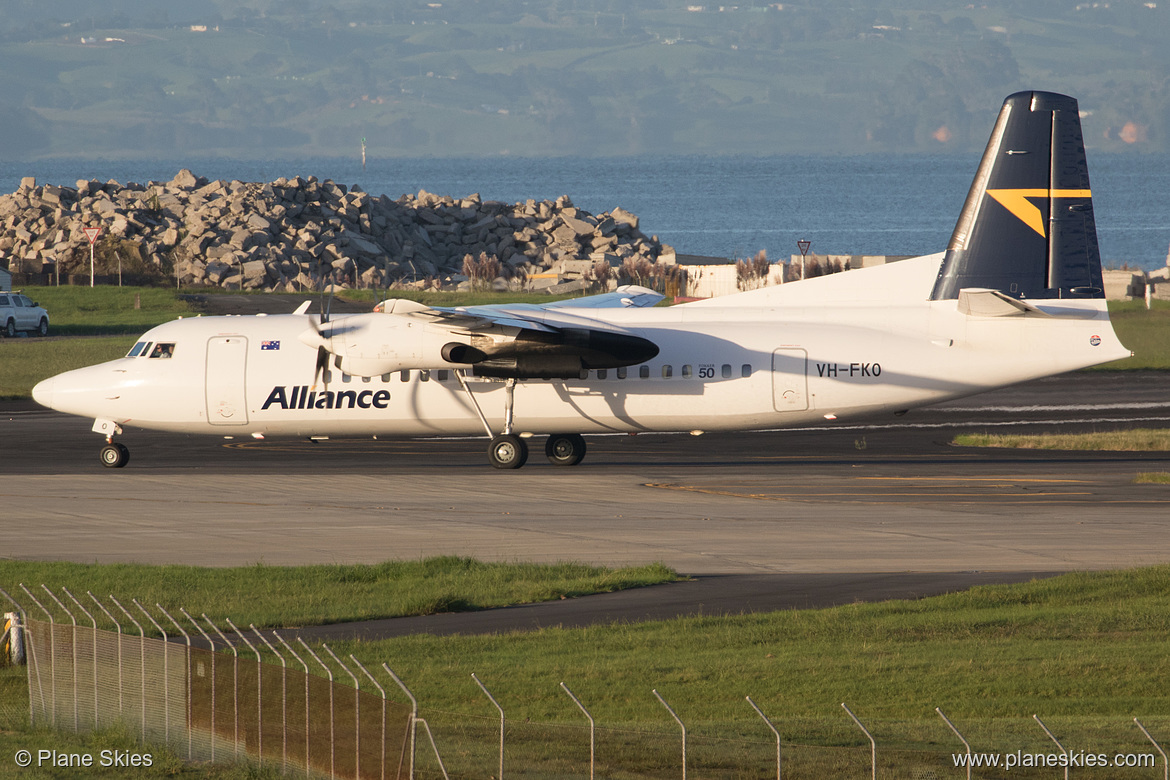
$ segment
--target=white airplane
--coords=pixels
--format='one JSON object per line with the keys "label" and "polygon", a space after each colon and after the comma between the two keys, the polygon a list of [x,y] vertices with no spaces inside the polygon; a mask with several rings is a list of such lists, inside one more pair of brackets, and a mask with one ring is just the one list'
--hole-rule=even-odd
{"label": "white airplane", "polygon": [[150,329],[124,358],[61,374],[35,385],[32,396],[45,407],[95,419],[93,430],[107,438],[99,459],[108,467],[124,467],[129,451],[113,439],[125,426],[230,437],[439,436],[487,433],[489,463],[500,469],[518,468],[526,462],[528,437],[547,434],[545,453],[554,465],[577,465],[585,455],[584,434],[770,429],[884,415],[1126,357],[1108,319],[1077,101],[1046,92],[1021,92],[1006,98],[946,252],[672,307],[653,307],[662,297],[639,286],[578,300],[546,304],[434,308],[403,300],[386,300],[370,313],[329,318],[306,313],[308,302],[294,314],[187,318]]}

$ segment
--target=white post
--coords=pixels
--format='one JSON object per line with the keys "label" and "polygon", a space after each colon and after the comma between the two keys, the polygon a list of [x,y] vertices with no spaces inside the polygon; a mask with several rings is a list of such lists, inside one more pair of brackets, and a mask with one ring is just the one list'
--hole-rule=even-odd
{"label": "white post", "polygon": [[381,755],[380,760],[381,776],[384,780],[385,776],[385,763],[386,723],[387,707],[386,694],[384,689],[358,659],[351,653],[350,658],[367,677],[377,689],[381,695],[383,703],[382,708],[381,733]]}
{"label": "white post", "polygon": [[[1063,755],[1068,756],[1068,751],[1061,744],[1044,723],[1034,713],[1033,717],[1049,737],[1057,746]],[[1068,765],[1066,760],[1064,771],[1065,780],[1068,778]]]}
{"label": "white post", "polygon": [[283,657],[267,639],[262,633],[257,630],[253,623],[249,625],[251,629],[281,662],[282,668],[282,771],[287,770],[287,665]]}
{"label": "white post", "polygon": [[1134,722],[1148,739],[1152,743],[1162,756],[1164,761],[1164,780],[1170,780],[1170,758],[1168,758],[1166,753],[1159,744],[1150,734],[1143,724],[1141,724],[1137,717],[1134,717]]}
{"label": "white post", "polygon": [[185,639],[186,645],[186,696],[187,710],[186,714],[188,741],[188,760],[192,760],[193,740],[191,710],[192,712],[191,689],[192,684],[191,677],[191,637],[172,616],[162,607],[160,603],[156,602],[156,606],[175,626]]}
{"label": "white post", "polygon": [[876,780],[876,742],[870,733],[857,717],[852,712],[845,703],[840,704],[863,732],[871,743],[871,777]]}
{"label": "white post", "polygon": [[414,780],[415,758],[415,748],[417,731],[418,713],[418,704],[416,699],[413,694],[405,685],[389,666],[384,661],[383,668],[404,692],[411,701],[412,705],[410,741],[410,757],[409,780]]}
{"label": "white post", "polygon": [[971,748],[967,741],[950,720],[937,706],[935,710],[948,726],[964,745],[966,749],[967,761],[967,778],[970,780],[971,774]]}
{"label": "white post", "polygon": [[496,780],[503,780],[504,753],[505,739],[505,716],[504,711],[488,690],[475,674],[471,673],[472,677],[481,689],[497,709],[500,715],[499,765],[499,773]]}
{"label": "white post", "polygon": [[685,725],[669,705],[657,691],[656,689],[652,689],[652,693],[657,697],[660,702],[667,710],[680,727],[682,734],[682,780],[686,780],[687,764],[687,733]]}
{"label": "white post", "polygon": [[770,720],[749,696],[744,697],[773,733],[776,739],[776,752],[777,780],[781,780],[781,736]]}
{"label": "white post", "polygon": [[593,718],[589,712],[562,680],[560,685],[584,714],[590,723],[590,780],[594,780],[595,750],[595,723]]}

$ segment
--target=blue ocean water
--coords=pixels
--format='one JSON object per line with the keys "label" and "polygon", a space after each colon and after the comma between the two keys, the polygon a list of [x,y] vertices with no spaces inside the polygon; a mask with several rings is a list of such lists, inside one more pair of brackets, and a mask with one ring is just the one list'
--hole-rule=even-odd
{"label": "blue ocean water", "polygon": [[[16,190],[23,176],[35,176],[38,182],[72,186],[81,178],[126,182],[168,181],[183,167],[209,179],[268,181],[284,176],[315,176],[394,198],[421,190],[458,197],[478,193],[485,199],[511,202],[569,196],[576,206],[595,213],[621,207],[640,216],[642,229],[686,254],[745,258],[764,248],[774,260],[798,253],[796,241],[807,238],[817,253],[918,255],[944,249],[978,163],[978,155],[896,156],[648,156],[632,158],[433,158],[369,160],[365,171],[357,159],[236,160],[223,158],[127,161],[51,159],[26,163],[0,163],[0,193]],[[1166,265],[1170,243],[1170,155],[1090,154],[1089,161],[1099,239],[1105,265],[1152,269]]]}

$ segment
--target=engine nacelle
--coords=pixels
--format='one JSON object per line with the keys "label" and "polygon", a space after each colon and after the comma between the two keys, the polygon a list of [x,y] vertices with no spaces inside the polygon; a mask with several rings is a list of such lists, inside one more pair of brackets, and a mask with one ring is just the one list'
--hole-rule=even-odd
{"label": "engine nacelle", "polygon": [[459,361],[449,359],[444,353],[445,347],[466,347],[467,343],[458,341],[461,337],[445,329],[432,326],[418,318],[379,313],[371,313],[344,317],[324,325],[320,331],[309,329],[299,337],[302,342],[312,347],[323,348],[334,357],[329,363],[352,376],[371,377],[406,370],[459,367]]}

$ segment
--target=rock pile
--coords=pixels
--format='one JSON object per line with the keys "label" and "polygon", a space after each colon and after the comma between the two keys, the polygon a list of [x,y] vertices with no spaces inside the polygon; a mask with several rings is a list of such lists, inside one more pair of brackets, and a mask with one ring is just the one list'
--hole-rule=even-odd
{"label": "rock pile", "polygon": [[88,242],[83,227],[102,227],[98,248],[105,242],[121,253],[134,251],[147,269],[182,285],[289,291],[316,289],[331,283],[347,286],[453,286],[463,281],[466,256],[500,272],[493,285],[538,288],[589,278],[604,262],[617,278],[623,267],[644,269],[673,262],[673,250],[639,231],[638,218],[620,208],[596,216],[574,207],[569,198],[511,204],[481,200],[478,194],[459,199],[422,192],[393,200],[313,177],[276,180],[270,183],[206,180],[183,169],[171,182],[141,184],[79,180],[74,188],[38,184],[27,177],[15,193],[0,197],[0,259],[15,273],[46,274],[59,262],[62,275],[88,266]]}

